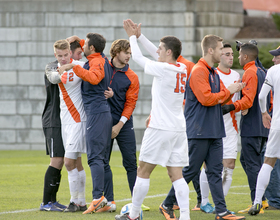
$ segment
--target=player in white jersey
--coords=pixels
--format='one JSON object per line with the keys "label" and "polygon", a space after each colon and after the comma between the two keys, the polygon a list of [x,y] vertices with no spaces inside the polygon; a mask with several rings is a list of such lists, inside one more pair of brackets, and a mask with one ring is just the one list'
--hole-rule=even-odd
{"label": "player in white jersey", "polygon": [[[224,196],[226,196],[228,192],[231,185],[232,179],[233,171],[235,167],[235,161],[237,157],[238,133],[237,122],[235,118],[235,113],[236,112],[232,111],[223,115],[226,137],[223,138],[223,170],[222,175]],[[230,69],[233,64],[233,51],[230,44],[225,43],[222,50],[221,60],[217,68],[218,73],[226,88],[231,84],[240,80],[240,74],[234,70]],[[201,196],[202,198],[201,206],[201,210],[207,213],[212,213],[214,209],[209,202],[208,195],[209,197],[209,187],[207,178],[204,167],[201,172],[200,179]],[[235,93],[232,98],[227,104],[231,104],[237,100],[239,95],[238,93]]]}
{"label": "player in white jersey", "polygon": [[[277,159],[280,159],[280,149],[279,145],[280,141],[280,82],[280,46],[276,50],[268,51],[274,56],[273,61],[275,65],[270,68],[267,72],[266,78],[261,90],[259,94],[259,99],[260,107],[262,114],[262,119],[264,127],[270,129],[268,139],[266,146],[265,157],[264,162],[260,170],[258,175],[256,187],[255,198],[253,205],[248,212],[249,214],[253,215],[257,215],[260,211],[262,207],[262,198],[264,194],[270,180],[270,176]],[[274,93],[273,100],[273,114],[272,119],[266,110],[266,104],[267,100],[266,97],[272,88]]]}
{"label": "player in white jersey", "polygon": [[142,203],[149,189],[150,175],[157,164],[167,167],[168,173],[175,189],[178,203],[180,207],[181,220],[189,220],[189,191],[188,186],[182,175],[182,167],[188,165],[188,148],[185,121],[182,106],[183,101],[187,74],[185,64],[175,62],[181,53],[181,42],[175,37],[171,36],[163,37],[160,42],[157,52],[159,56],[157,61],[153,61],[143,56],[138,46],[137,41],[138,32],[140,29],[140,25],[138,26],[129,19],[124,21],[124,27],[129,37],[133,60],[143,67],[145,73],[154,76],[152,87],[152,107],[149,125],[145,132],[142,142],[139,159],[139,166],[137,172],[137,178],[134,186],[132,200],[132,208],[129,214],[115,216],[115,220],[125,220],[140,219],[139,214]]}
{"label": "player in white jersey", "polygon": [[73,212],[86,209],[85,192],[85,172],[81,164],[79,168],[77,162],[81,163],[81,154],[86,152],[85,132],[86,120],[86,116],[84,110],[81,93],[81,84],[82,80],[78,77],[75,74],[72,70],[66,70],[66,64],[73,63],[83,66],[85,62],[76,61],[71,59],[72,52],[70,50],[70,43],[66,40],[60,40],[55,42],[54,47],[55,56],[58,61],[59,72],[53,72],[53,79],[60,79],[59,85],[60,91],[60,107],[61,111],[60,113],[62,128],[62,137],[65,149],[65,155],[64,159],[66,168],[68,172],[68,178],[71,198],[69,206],[63,211],[68,212]]}

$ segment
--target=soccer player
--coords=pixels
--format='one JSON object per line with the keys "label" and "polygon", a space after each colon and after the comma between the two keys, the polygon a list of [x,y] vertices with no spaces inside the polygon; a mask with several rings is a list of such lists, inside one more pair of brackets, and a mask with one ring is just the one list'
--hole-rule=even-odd
{"label": "soccer player", "polygon": [[[134,184],[136,179],[137,171],[136,148],[136,144],[135,135],[133,127],[133,119],[132,114],[135,108],[138,97],[139,89],[139,80],[137,74],[130,69],[128,63],[131,56],[131,48],[128,40],[120,39],[113,42],[110,49],[111,63],[113,70],[113,75],[110,81],[110,89],[111,87],[115,95],[111,98],[107,99],[110,106],[113,121],[111,145],[109,154],[106,154],[107,158],[106,162],[109,163],[114,140],[116,139],[123,158],[123,165],[126,169],[128,182],[131,193],[132,194]],[[116,211],[116,205],[114,201],[112,175],[108,172],[106,172],[105,178],[104,195],[108,202],[106,206],[98,210],[97,212],[101,212],[106,211],[111,212]]]}
{"label": "soccer player", "polygon": [[144,69],[145,73],[154,76],[152,88],[152,109],[151,111],[149,125],[144,134],[139,159],[139,166],[137,172],[137,177],[133,191],[132,202],[133,204],[130,213],[115,216],[115,220],[123,220],[140,219],[139,216],[141,205],[149,189],[150,179],[150,175],[157,164],[167,167],[168,173],[173,185],[174,185],[182,219],[190,220],[189,211],[189,191],[188,186],[182,176],[182,166],[188,165],[188,153],[186,131],[182,106],[184,96],[184,92],[187,74],[185,65],[176,61],[181,52],[181,42],[176,37],[170,36],[163,37],[160,41],[159,47],[157,51],[158,57],[158,61],[152,61],[142,55],[137,43],[137,28],[132,21],[129,19],[124,21],[124,28],[129,37],[132,54],[133,59]]}
{"label": "soccer player", "polygon": [[[234,102],[233,104],[227,105],[227,111],[235,110],[236,112],[249,109],[246,115],[241,114],[240,126],[241,146],[242,146],[240,158],[240,161],[247,176],[251,194],[252,204],[255,198],[255,193],[257,177],[259,171],[261,167],[261,152],[266,142],[269,130],[263,126],[261,113],[259,106],[258,95],[265,79],[265,72],[260,68],[255,65],[255,61],[258,56],[258,47],[250,43],[246,43],[241,46],[239,53],[239,62],[245,71],[242,77],[242,82],[246,83],[246,85],[242,90],[241,99]],[[249,208],[239,211],[239,213],[248,213]],[[270,100],[270,96],[267,97],[269,99],[267,108],[269,109]],[[264,203],[267,203],[264,197],[263,199]]]}
{"label": "soccer player", "polygon": [[59,188],[61,177],[61,170],[63,166],[64,162],[64,154],[65,152],[62,139],[61,132],[60,108],[59,89],[57,85],[50,82],[47,77],[51,71],[56,71],[58,62],[54,61],[46,65],[45,72],[45,84],[46,92],[47,96],[45,105],[42,116],[42,121],[43,129],[46,141],[46,154],[50,156],[50,164],[45,174],[44,183],[43,197],[43,201],[40,206],[40,211],[62,211],[67,207],[57,202],[56,196]]}
{"label": "soccer player", "polygon": [[[105,49],[106,40],[102,35],[95,33],[88,33],[83,47],[84,53],[88,60],[83,67],[72,63],[67,65],[67,69],[73,68],[74,73],[83,80],[81,88],[85,112],[87,117],[86,130],[86,140],[88,163],[90,167],[93,187],[92,194],[93,199],[87,210],[82,213],[85,214],[94,212],[103,207],[107,204],[107,199],[103,196],[104,186],[104,180],[105,172],[111,172],[109,164],[105,163],[106,155],[109,152],[112,129],[112,119],[109,106],[106,97],[104,96],[104,92],[109,86],[111,76],[112,68],[107,58],[103,53],[104,47]],[[82,41],[76,36],[75,36],[77,41]]]}
{"label": "soccer player", "polygon": [[[67,212],[84,211],[87,209],[85,199],[85,187],[86,175],[81,162],[81,154],[86,153],[85,132],[86,117],[83,106],[81,94],[81,84],[82,80],[74,74],[72,70],[66,69],[67,64],[72,63],[83,66],[84,62],[73,60],[71,58],[72,53],[70,49],[70,43],[66,40],[60,40],[54,43],[54,48],[55,56],[58,61],[59,72],[55,71],[53,73],[53,78],[58,78],[60,77],[62,82],[59,82],[60,94],[60,106],[61,112],[60,114],[62,126],[62,136],[65,149],[65,157],[64,155],[65,166],[68,172],[68,178],[71,197],[69,206],[63,211]],[[78,43],[74,43],[77,47],[81,48]],[[54,76],[58,74],[58,77]]]}
{"label": "soccer player", "polygon": [[[262,198],[267,187],[270,179],[271,172],[276,162],[280,157],[279,147],[280,127],[280,105],[279,101],[280,93],[279,87],[280,77],[280,48],[275,49],[277,50],[268,51],[274,56],[273,60],[275,65],[270,68],[267,73],[265,81],[263,85],[259,94],[259,99],[260,109],[262,113],[262,120],[264,127],[270,129],[268,140],[266,147],[264,163],[263,164],[258,175],[257,180],[255,198],[253,205],[248,212],[249,214],[254,215],[258,214],[262,207]],[[274,92],[273,115],[272,119],[267,110],[267,96],[272,88]],[[278,193],[276,190],[274,193]]]}
{"label": "soccer player", "polygon": [[[67,207],[60,204],[56,201],[56,195],[59,187],[61,176],[61,170],[63,166],[64,160],[64,156],[65,152],[62,139],[61,132],[60,106],[59,89],[57,83],[61,82],[60,76],[57,72],[58,64],[57,60],[50,63],[46,66],[45,78],[45,85],[47,93],[47,98],[42,118],[43,126],[44,133],[46,137],[46,150],[48,155],[50,155],[51,161],[50,165],[46,172],[45,177],[45,181],[43,201],[39,210],[58,211],[62,211]],[[77,60],[82,59],[81,52],[82,54],[82,45],[79,42],[75,41],[70,44],[70,48],[72,52],[72,59]],[[82,172],[83,168],[81,162],[81,158],[78,158],[77,163],[78,170]],[[57,205],[58,206],[53,206],[53,203]]]}
{"label": "soccer player", "polygon": [[[235,118],[235,113],[236,112],[232,111],[224,115],[223,116],[226,135],[223,139],[223,166],[222,179],[224,196],[226,196],[228,192],[231,185],[232,180],[232,176],[235,165],[235,161],[237,157],[238,133],[237,122]],[[217,68],[218,73],[220,78],[226,87],[227,87],[231,84],[240,80],[240,74],[234,70],[230,69],[233,64],[233,52],[232,48],[230,44],[224,44],[223,47],[220,62]],[[205,172],[205,168],[203,168],[201,173],[200,180],[201,193],[202,199],[201,206],[201,210],[207,213],[213,213],[214,209],[209,202],[208,196],[209,194],[209,187],[207,177]],[[239,94],[235,93],[232,98],[227,104],[231,104],[238,99]]]}
{"label": "soccer player", "polygon": [[[187,83],[186,89],[185,117],[186,121],[189,150],[189,166],[183,168],[183,176],[188,184],[198,172],[204,161],[207,168],[206,173],[216,210],[216,215],[215,219],[245,219],[245,216],[236,216],[227,211],[226,205],[222,188],[222,182],[221,175],[223,167],[222,161],[223,157],[223,146],[222,139],[225,135],[224,125],[221,104],[227,103],[234,93],[238,92],[244,87],[244,83],[235,83],[231,84],[226,88],[216,72],[216,69],[212,67],[215,63],[219,63],[223,47],[222,38],[214,35],[206,35],[201,42],[203,56],[193,68],[191,75]],[[171,188],[169,193],[159,208],[164,211],[164,215],[166,219],[175,219],[174,213],[172,208],[175,198],[174,188]]]}
{"label": "soccer player", "polygon": [[[141,33],[141,24],[139,24],[137,31],[137,38],[138,40],[151,56],[156,60],[158,59],[157,47],[146,38],[144,34]],[[199,174],[192,179],[192,180],[194,187],[197,193],[197,205],[191,210],[195,211],[200,210],[201,197],[199,183]],[[177,58],[177,61],[186,65],[187,73],[187,79],[189,78],[191,71],[194,65],[194,63],[186,59],[181,55]],[[175,209],[179,209],[177,202],[177,200],[174,204],[173,208]],[[146,121],[146,128],[147,126],[149,121],[149,117]],[[135,23],[134,26],[137,26]],[[184,103],[185,105],[185,100]]]}

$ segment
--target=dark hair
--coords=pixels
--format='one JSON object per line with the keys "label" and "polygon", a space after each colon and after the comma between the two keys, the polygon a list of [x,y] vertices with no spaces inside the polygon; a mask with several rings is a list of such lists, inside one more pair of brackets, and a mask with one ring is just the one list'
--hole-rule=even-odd
{"label": "dark hair", "polygon": [[172,51],[172,55],[173,59],[178,60],[176,59],[180,56],[182,49],[182,45],[180,40],[174,36],[166,36],[162,38],[161,37],[160,42],[161,42],[165,44],[165,46],[166,50],[170,49]]}
{"label": "dark hair", "polygon": [[88,46],[89,48],[91,45],[94,46],[95,50],[95,52],[100,53],[102,53],[105,47],[106,43],[106,39],[101,35],[97,33],[88,33],[86,37],[89,39]]}
{"label": "dark hair", "polygon": [[232,48],[232,47],[230,43],[224,43],[223,48]]}
{"label": "dark hair", "polygon": [[130,47],[130,44],[128,40],[124,39],[117,39],[119,40],[115,40],[112,44],[110,50],[110,55],[112,59],[118,54],[116,53],[120,53],[122,51],[126,52]]}
{"label": "dark hair", "polygon": [[75,42],[70,43],[70,48],[72,52],[73,54],[77,48],[81,48],[81,46],[78,41],[73,41]]}
{"label": "dark hair", "polygon": [[258,47],[256,45],[249,43],[245,43],[241,45],[241,47],[242,53],[248,55],[248,57],[251,58],[249,59],[253,61],[254,60],[258,57]]}

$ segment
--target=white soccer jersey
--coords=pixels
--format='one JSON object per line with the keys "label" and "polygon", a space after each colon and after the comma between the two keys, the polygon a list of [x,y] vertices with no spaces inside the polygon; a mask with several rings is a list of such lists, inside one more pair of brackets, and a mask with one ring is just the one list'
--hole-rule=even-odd
{"label": "white soccer jersey", "polygon": [[177,63],[177,65],[167,63],[152,61],[147,61],[145,67],[145,73],[149,74],[154,76],[152,87],[152,107],[150,115],[149,127],[159,129],[173,131],[186,131],[186,124],[183,112],[182,102],[183,103],[186,81],[187,73],[185,65],[181,63]]}
{"label": "white soccer jersey", "polygon": [[271,129],[280,130],[280,64],[278,64],[273,66],[267,71],[267,75],[264,83],[272,87],[273,89],[273,94],[274,92],[273,98],[274,96],[273,103],[273,114],[271,124]]}
{"label": "white soccer jersey", "polygon": [[[233,135],[237,134],[238,130],[237,129],[237,123],[234,111],[228,113],[223,116],[225,129],[226,135],[227,136]],[[218,73],[221,79],[225,86],[226,87],[227,87],[231,84],[238,81],[240,79],[240,75],[239,73],[235,71],[230,69],[230,73],[226,73],[217,68]],[[239,94],[237,93],[235,93],[232,98],[232,103],[239,99]]]}
{"label": "white soccer jersey", "polygon": [[[82,121],[86,121],[86,117],[83,104],[81,92],[81,87],[82,79],[77,76],[73,71],[72,69],[68,71],[67,72],[67,81],[65,85],[61,82],[58,84],[60,89],[60,105],[61,113],[60,111],[61,123],[64,124],[72,124],[77,123]],[[71,60],[73,64],[79,65],[83,67],[84,63],[84,62],[73,60]]]}

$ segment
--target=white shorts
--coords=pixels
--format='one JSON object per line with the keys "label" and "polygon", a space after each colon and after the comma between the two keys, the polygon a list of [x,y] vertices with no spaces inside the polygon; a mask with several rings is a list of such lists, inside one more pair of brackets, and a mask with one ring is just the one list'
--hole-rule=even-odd
{"label": "white shorts", "polygon": [[140,151],[139,160],[145,162],[152,164],[157,164],[163,166],[163,167],[167,166],[174,167],[183,167],[189,165],[188,148],[187,136],[185,131],[179,132],[170,131],[162,130],[151,128],[147,128],[145,131]]}
{"label": "white shorts", "polygon": [[231,135],[223,138],[223,159],[236,159],[237,157],[238,140],[238,134],[234,134],[236,135]]}
{"label": "white shorts", "polygon": [[265,157],[276,158],[280,159],[280,130],[270,129],[268,139],[266,146]]}
{"label": "white shorts", "polygon": [[65,148],[65,153],[68,152],[75,152],[86,153],[86,140],[85,136],[86,126],[86,122],[78,122],[80,123],[70,124],[62,124],[61,128],[62,134],[63,143]]}

